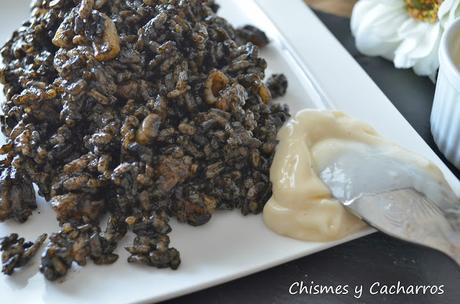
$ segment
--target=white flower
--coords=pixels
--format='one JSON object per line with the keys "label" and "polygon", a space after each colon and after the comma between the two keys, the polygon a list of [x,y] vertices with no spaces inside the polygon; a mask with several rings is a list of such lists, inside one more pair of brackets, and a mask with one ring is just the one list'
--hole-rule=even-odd
{"label": "white flower", "polygon": [[382,56],[393,61],[397,68],[413,68],[416,74],[420,75],[429,76],[433,79],[439,66],[438,55],[438,50],[441,37],[444,30],[460,13],[460,0],[361,0],[354,6],[351,22],[352,32],[356,39],[356,45],[359,51],[370,56]]}

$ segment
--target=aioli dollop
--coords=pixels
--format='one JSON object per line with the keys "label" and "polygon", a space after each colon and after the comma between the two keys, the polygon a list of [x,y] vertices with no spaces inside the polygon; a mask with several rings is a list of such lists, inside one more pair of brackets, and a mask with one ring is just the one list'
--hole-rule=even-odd
{"label": "aioli dollop", "polygon": [[339,165],[343,168],[352,168],[340,176],[335,174],[334,196],[345,199],[351,199],[364,192],[369,193],[392,190],[402,186],[416,188],[423,192],[426,185],[449,187],[440,170],[431,162],[404,149],[380,136],[373,128],[340,112],[309,110],[302,110],[285,124],[278,134],[279,142],[270,172],[271,180],[273,184],[273,195],[264,207],[263,215],[265,224],[276,233],[297,239],[309,241],[330,241],[342,238],[365,227],[364,223],[346,210],[337,199],[333,198],[330,189],[324,183],[320,177],[324,178]]}

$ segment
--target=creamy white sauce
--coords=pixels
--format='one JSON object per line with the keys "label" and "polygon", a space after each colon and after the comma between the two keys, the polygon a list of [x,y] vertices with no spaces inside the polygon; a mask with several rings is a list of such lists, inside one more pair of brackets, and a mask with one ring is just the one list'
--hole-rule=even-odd
{"label": "creamy white sauce", "polygon": [[[404,149],[380,136],[373,128],[340,112],[304,110],[288,121],[278,133],[279,142],[270,172],[271,180],[273,184],[273,195],[264,208],[263,215],[265,223],[268,227],[279,234],[306,241],[329,241],[339,239],[364,227],[364,223],[346,211],[337,198],[343,201],[354,198],[363,193],[375,193],[391,190],[412,187],[434,199],[439,191],[449,187],[440,170],[431,162]],[[323,180],[332,187],[326,186]]]}

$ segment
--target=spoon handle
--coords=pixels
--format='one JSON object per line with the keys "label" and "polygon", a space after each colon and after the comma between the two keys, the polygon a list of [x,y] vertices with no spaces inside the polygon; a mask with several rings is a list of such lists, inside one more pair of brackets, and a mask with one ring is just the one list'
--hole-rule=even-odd
{"label": "spoon handle", "polygon": [[442,209],[446,206],[445,204],[440,206],[427,198],[424,195],[413,189],[408,188],[375,194],[365,194],[343,203],[346,208],[373,227],[382,232],[396,238],[432,248],[440,251],[448,255],[460,265],[460,203],[450,204],[448,209]]}

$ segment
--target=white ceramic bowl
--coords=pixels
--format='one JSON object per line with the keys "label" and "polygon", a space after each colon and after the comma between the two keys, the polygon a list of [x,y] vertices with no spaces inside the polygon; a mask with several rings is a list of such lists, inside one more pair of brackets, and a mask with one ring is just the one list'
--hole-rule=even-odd
{"label": "white ceramic bowl", "polygon": [[445,32],[442,38],[439,51],[440,66],[431,116],[431,130],[435,141],[441,151],[446,157],[451,162],[458,168],[460,168],[460,17],[450,25]]}

